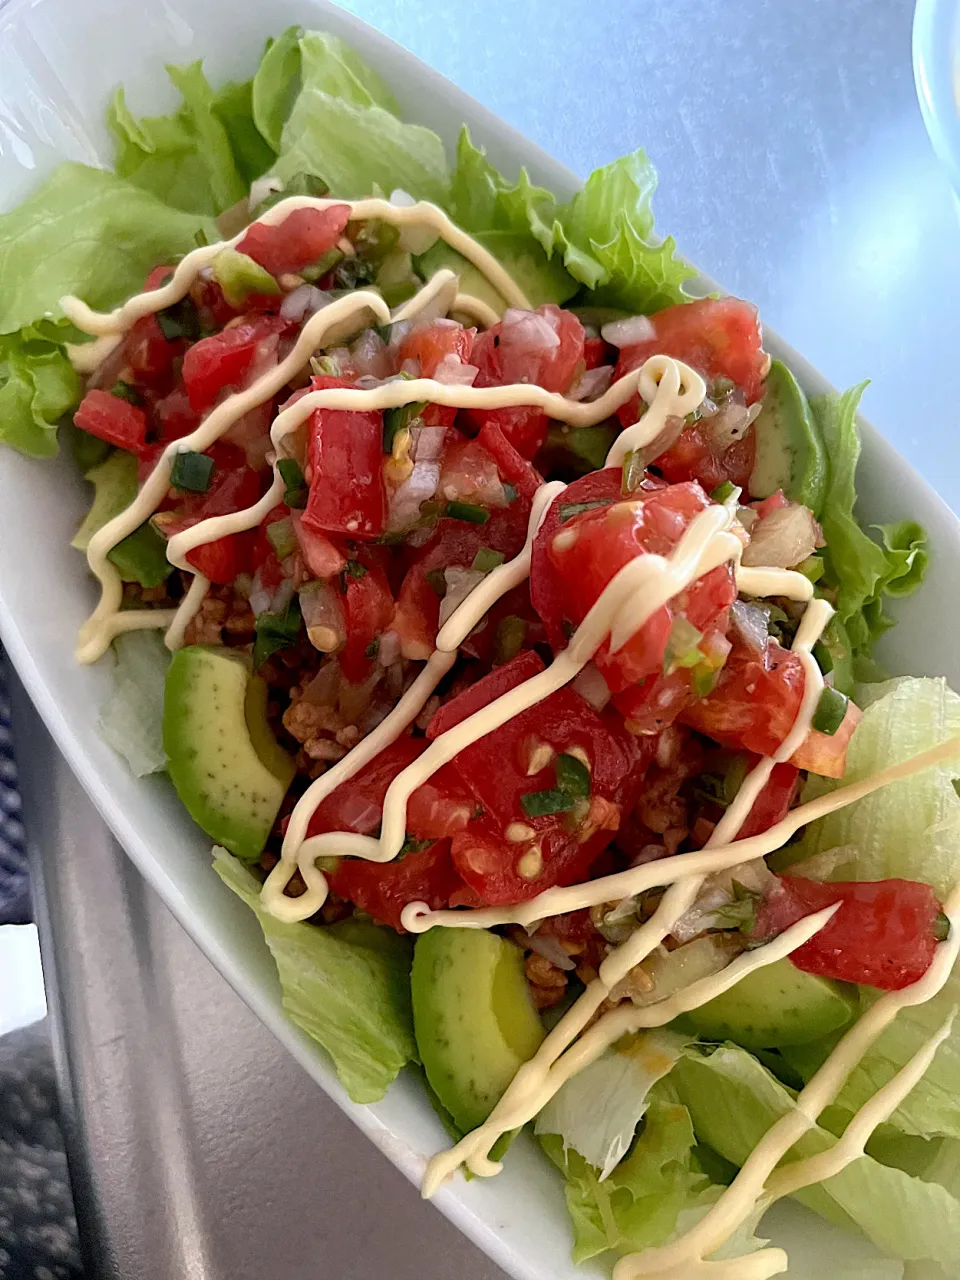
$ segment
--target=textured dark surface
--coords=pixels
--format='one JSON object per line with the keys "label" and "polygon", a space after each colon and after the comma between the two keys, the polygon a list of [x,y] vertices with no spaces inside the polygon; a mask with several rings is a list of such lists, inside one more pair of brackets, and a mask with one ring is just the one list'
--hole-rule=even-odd
{"label": "textured dark surface", "polygon": [[21,815],[21,804],[13,746],[3,649],[0,647],[0,925],[24,923],[31,919],[26,852]]}

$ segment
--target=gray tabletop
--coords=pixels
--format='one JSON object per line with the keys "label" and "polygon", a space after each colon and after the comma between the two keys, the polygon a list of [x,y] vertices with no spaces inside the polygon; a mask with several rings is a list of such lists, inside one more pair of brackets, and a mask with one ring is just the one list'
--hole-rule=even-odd
{"label": "gray tabletop", "polygon": [[[676,236],[682,250],[730,290],[759,302],[763,316],[840,386],[873,377],[865,411],[955,507],[960,499],[957,398],[948,377],[956,358],[960,233],[956,205],[928,147],[914,93],[910,62],[911,0],[557,0],[497,0],[460,10],[435,0],[353,0],[347,7],[404,43],[579,173],[644,143],[660,168],[659,225]],[[40,892],[45,966],[67,1098],[69,1133],[89,1257],[103,1276],[156,1278],[445,1277],[492,1280],[500,1273],[433,1212],[363,1139],[239,1002],[143,882],[99,823],[17,689],[14,704],[28,833]]]}

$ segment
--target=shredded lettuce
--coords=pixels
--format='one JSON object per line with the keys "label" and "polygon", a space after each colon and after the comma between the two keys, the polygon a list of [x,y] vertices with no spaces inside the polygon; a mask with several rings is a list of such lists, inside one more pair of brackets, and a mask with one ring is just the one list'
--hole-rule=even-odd
{"label": "shredded lettuce", "polygon": [[[169,115],[137,120],[127,106],[123,89],[118,88],[108,109],[108,125],[116,140],[115,169],[117,174],[179,209],[199,215],[216,215],[245,198],[249,184],[242,175],[233,151],[231,134],[241,122],[236,111],[235,86],[230,86],[225,101],[231,102],[234,109],[229,119],[231,133],[218,111],[217,99],[198,61],[183,67],[168,66],[167,72],[183,99],[179,109]],[[273,153],[267,148],[265,168],[271,163]],[[243,128],[238,136],[249,142],[249,132]]]}
{"label": "shredded lettuce", "polygon": [[330,1053],[340,1082],[355,1103],[377,1102],[403,1067],[416,1058],[410,997],[410,970],[412,951],[409,939],[369,922],[347,920],[321,928],[307,923],[287,924],[261,910],[258,883],[236,858],[216,846],[214,868],[227,885],[255,912],[276,963],[287,1015]]}
{"label": "shredded lettuce", "polygon": [[[956,1255],[956,1243],[960,1236],[960,1201],[939,1183],[926,1181],[864,1155],[828,1181],[797,1193],[796,1199],[825,1218],[841,1226],[857,1228],[881,1250],[906,1260],[927,1260],[952,1268]],[[708,1054],[689,1052],[675,1067],[668,1080],[691,1115],[697,1137],[740,1166],[776,1120],[795,1108],[793,1095],[749,1053],[733,1045],[723,1045]],[[828,1149],[836,1139],[823,1128],[814,1125],[793,1148],[790,1158],[804,1157]]]}
{"label": "shredded lettuce", "polygon": [[[280,153],[273,171],[284,182],[300,171],[312,173],[323,179],[335,193],[349,199],[369,194],[375,184],[388,193],[399,187],[417,198],[443,202],[447,188],[447,163],[440,137],[424,127],[403,123],[394,112],[395,102],[383,82],[333,35],[313,32],[299,38],[302,86],[282,131]],[[269,126],[275,112],[275,96],[264,89],[261,119]]]}
{"label": "shredded lettuce", "polygon": [[689,1041],[687,1037],[668,1031],[655,1031],[625,1038],[584,1070],[567,1081],[538,1116],[535,1128],[537,1135],[554,1134],[560,1137],[565,1149],[572,1148],[597,1170],[600,1181],[608,1178],[631,1145],[638,1124],[648,1106],[652,1086],[670,1071]]}
{"label": "shredded lettuce", "polygon": [[165,678],[171,655],[163,641],[162,633],[155,630],[141,630],[118,635],[112,643],[115,656],[114,687],[100,715],[100,728],[104,739],[127,760],[133,773],[139,778],[166,769],[166,756],[163,748],[162,727]]}
{"label": "shredded lettuce", "polygon": [[854,655],[868,651],[874,641],[893,624],[883,610],[883,596],[905,596],[921,584],[929,557],[927,537],[921,526],[909,521],[877,526],[882,542],[873,541],[859,524],[854,513],[856,500],[855,475],[861,447],[856,421],[857,409],[866,383],[862,383],[839,395],[827,395],[810,402],[821,430],[829,460],[829,481],[820,522],[827,545],[822,554],[826,567],[823,584],[835,598],[839,619],[846,629]]}

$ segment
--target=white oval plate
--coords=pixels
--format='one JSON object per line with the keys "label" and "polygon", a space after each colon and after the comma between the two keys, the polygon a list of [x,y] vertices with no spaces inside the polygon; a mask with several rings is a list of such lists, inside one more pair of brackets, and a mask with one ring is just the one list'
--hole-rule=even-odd
{"label": "white oval plate", "polygon": [[[97,733],[97,718],[112,677],[107,666],[78,669],[73,658],[73,637],[94,603],[93,586],[69,543],[87,503],[84,487],[66,458],[39,463],[0,449],[0,629],[7,651],[57,743],[110,827],[148,881],[231,985],[346,1113],[413,1182],[420,1178],[426,1157],[445,1144],[444,1133],[415,1080],[403,1076],[376,1107],[358,1107],[345,1096],[320,1048],[285,1019],[272,963],[253,917],[210,870],[209,840],[191,823],[165,777],[137,781]],[[408,118],[436,129],[452,154],[462,121],[508,174],[525,163],[533,178],[566,199],[579,184],[573,175],[404,49],[324,0],[273,0],[270,5],[224,0],[170,0],[150,7],[121,0],[11,0],[0,8],[0,191],[6,208],[14,204],[63,158],[103,164],[111,155],[102,112],[110,89],[123,82],[134,111],[167,110],[174,102],[162,65],[203,56],[213,80],[250,75],[266,38],[295,22],[327,28],[346,40],[389,81]],[[937,553],[925,588],[902,610],[903,622],[884,642],[882,656],[893,671],[946,675],[960,686],[960,611],[949,568],[960,552],[960,522],[886,442],[867,426],[860,480],[862,514],[868,522],[918,517],[925,521]],[[453,1183],[438,1196],[437,1206],[506,1271],[520,1280],[566,1280],[609,1272],[569,1261],[570,1233],[560,1184],[531,1143],[517,1143],[500,1178]],[[792,1205],[771,1214],[764,1230],[791,1251],[791,1274],[800,1280],[845,1274],[894,1280],[902,1267]],[[812,395],[831,389],[807,363],[767,332],[767,346],[789,363]],[[642,140],[655,152],[657,139]]]}

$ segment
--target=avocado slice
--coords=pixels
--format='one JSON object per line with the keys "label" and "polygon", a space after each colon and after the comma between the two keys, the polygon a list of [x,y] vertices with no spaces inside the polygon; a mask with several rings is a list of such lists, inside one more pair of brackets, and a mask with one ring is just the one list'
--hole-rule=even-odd
{"label": "avocado slice", "polygon": [[534,1055],[545,1035],[525,978],[522,952],[510,942],[484,930],[437,928],[422,934],[416,942],[412,971],[412,996],[415,1033],[420,1056],[431,1087],[460,1130],[466,1132],[483,1123],[522,1064]]}
{"label": "avocado slice", "polygon": [[[540,246],[528,237],[504,231],[475,233],[474,238],[493,254],[527,296],[533,308],[545,303],[561,303],[573,296],[579,287],[565,269],[559,256],[548,260]],[[460,274],[461,291],[487,303],[498,315],[502,315],[507,305],[504,299],[477,268],[441,239],[415,261],[418,271],[426,281],[439,269],[448,268]]]}
{"label": "avocado slice", "polygon": [[781,488],[787,498],[807,506],[818,517],[822,508],[828,480],[828,464],[824,442],[806,397],[792,373],[780,361],[773,361],[767,377],[762,407],[755,424],[756,449],[754,467],[749,482],[749,494],[755,498],[767,498]]}
{"label": "avocado slice", "polygon": [[[136,498],[138,490],[138,465],[136,457],[121,450],[114,450],[105,460],[87,470],[84,477],[94,485],[94,497],[90,509],[70,545],[79,551],[86,551],[93,536],[102,527],[126,509]],[[166,556],[166,540],[146,521],[108,552],[108,558],[117,568],[124,582],[138,582],[143,587],[160,586],[174,569]]]}
{"label": "avocado slice", "polygon": [[296,769],[293,760],[277,744],[266,720],[266,691],[263,682],[251,676],[249,662],[235,651],[192,645],[175,653],[167,672],[164,697],[163,740],[170,778],[190,815],[206,833],[242,860],[255,861],[263,848]]}
{"label": "avocado slice", "polygon": [[732,988],[678,1019],[677,1025],[711,1040],[730,1040],[750,1050],[806,1044],[846,1026],[856,1015],[858,1004],[855,988],[805,972],[795,967],[787,957],[750,973]]}

